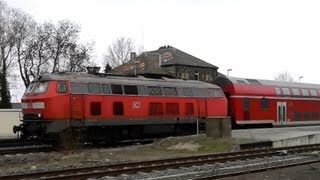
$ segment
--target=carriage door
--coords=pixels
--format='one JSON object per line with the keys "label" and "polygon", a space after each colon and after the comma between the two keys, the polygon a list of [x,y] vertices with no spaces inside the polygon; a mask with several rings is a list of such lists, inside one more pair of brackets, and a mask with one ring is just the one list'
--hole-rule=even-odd
{"label": "carriage door", "polygon": [[287,118],[287,107],[286,102],[277,102],[277,122],[278,124],[282,124],[286,122]]}
{"label": "carriage door", "polygon": [[80,94],[71,94],[71,115],[72,125],[81,125],[83,123],[82,121],[84,117],[84,107],[83,100],[84,96]]}
{"label": "carriage door", "polygon": [[202,118],[202,117],[206,118],[207,116],[207,107],[206,98],[199,98],[198,101],[199,113],[199,117]]}

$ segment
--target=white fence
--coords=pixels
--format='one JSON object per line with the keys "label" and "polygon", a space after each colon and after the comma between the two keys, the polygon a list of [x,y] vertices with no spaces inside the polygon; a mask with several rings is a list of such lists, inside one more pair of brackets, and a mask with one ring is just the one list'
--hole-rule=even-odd
{"label": "white fence", "polygon": [[19,119],[19,115],[21,111],[21,109],[0,109],[0,138],[15,137],[17,136],[14,134],[12,129],[14,125],[19,125],[20,123]]}

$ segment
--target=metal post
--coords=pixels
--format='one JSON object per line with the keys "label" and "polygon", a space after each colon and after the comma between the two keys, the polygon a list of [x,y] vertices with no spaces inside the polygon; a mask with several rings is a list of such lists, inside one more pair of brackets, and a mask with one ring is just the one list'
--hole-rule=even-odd
{"label": "metal post", "polygon": [[199,118],[197,118],[197,135],[199,135]]}

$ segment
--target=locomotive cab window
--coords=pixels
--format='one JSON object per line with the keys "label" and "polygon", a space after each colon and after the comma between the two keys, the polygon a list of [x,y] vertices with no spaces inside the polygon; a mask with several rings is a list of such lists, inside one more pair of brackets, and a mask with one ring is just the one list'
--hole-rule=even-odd
{"label": "locomotive cab window", "polygon": [[29,84],[29,85],[26,90],[26,93],[31,93],[36,85],[36,83],[33,83]]}
{"label": "locomotive cab window", "polygon": [[60,93],[66,93],[67,91],[67,83],[65,82],[59,82],[57,86],[57,92]]}
{"label": "locomotive cab window", "polygon": [[112,94],[123,94],[122,85],[116,85],[112,84],[111,87]]}
{"label": "locomotive cab window", "polygon": [[138,90],[137,86],[133,85],[124,85],[124,90],[125,94],[132,95],[138,95]]}
{"label": "locomotive cab window", "polygon": [[39,82],[35,88],[34,92],[37,93],[42,93],[46,92],[48,84],[48,82],[41,82],[40,84]]}

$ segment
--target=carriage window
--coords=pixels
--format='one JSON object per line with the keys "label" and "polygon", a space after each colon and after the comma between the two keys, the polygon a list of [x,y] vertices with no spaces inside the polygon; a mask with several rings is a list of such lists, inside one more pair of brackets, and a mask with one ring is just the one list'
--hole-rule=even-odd
{"label": "carriage window", "polygon": [[177,89],[174,87],[164,87],[163,90],[164,95],[173,96],[177,96]]}
{"label": "carriage window", "polygon": [[57,86],[56,92],[57,91],[59,93],[66,93],[67,91],[67,83],[65,82],[59,82]]}
{"label": "carriage window", "polygon": [[111,93],[110,90],[110,86],[107,84],[103,84],[102,87],[103,93],[106,94],[110,94]]}
{"label": "carriage window", "polygon": [[267,109],[268,107],[268,99],[264,98],[263,97],[260,101],[260,108],[263,109]]}
{"label": "carriage window", "polygon": [[122,86],[120,85],[111,85],[111,88],[112,94],[123,94]]}
{"label": "carriage window", "polygon": [[296,96],[300,96],[300,92],[299,89],[295,88],[293,88],[292,91],[293,95]]}
{"label": "carriage window", "polygon": [[207,97],[208,95],[208,89],[204,88],[193,88],[195,89],[191,89],[193,90],[193,94],[194,96],[203,97]]}
{"label": "carriage window", "polygon": [[312,112],[312,120],[318,120],[319,116],[318,118],[318,112],[316,111],[314,112]]}
{"label": "carriage window", "polygon": [[90,107],[91,111],[91,115],[101,115],[101,102],[91,102]]}
{"label": "carriage window", "polygon": [[183,88],[184,95],[187,96],[193,96],[192,89],[190,88]]}
{"label": "carriage window", "polygon": [[310,113],[308,112],[304,112],[304,120],[310,120]]}
{"label": "carriage window", "polygon": [[114,102],[113,105],[113,114],[116,115],[124,115],[124,111],[123,104],[122,102]]}
{"label": "carriage window", "polygon": [[282,89],[284,96],[290,96],[290,92],[289,88],[282,88]]}
{"label": "carriage window", "polygon": [[316,90],[311,89],[310,92],[312,97],[317,97],[317,93]]}
{"label": "carriage window", "polygon": [[163,115],[164,111],[163,113],[163,104],[161,103],[155,102],[151,102],[149,105],[149,115]]}
{"label": "carriage window", "polygon": [[186,103],[185,106],[185,114],[188,115],[193,115],[194,113],[193,103]]}
{"label": "carriage window", "polygon": [[302,89],[302,95],[305,96],[309,96],[309,94],[307,90],[308,89]]}
{"label": "carriage window", "polygon": [[97,94],[101,93],[100,84],[97,84],[89,83],[88,86],[89,93],[97,93]]}
{"label": "carriage window", "polygon": [[276,94],[277,96],[281,96],[281,93],[280,88],[276,87],[275,88]]}
{"label": "carriage window", "polygon": [[166,114],[169,115],[178,115],[179,113],[179,104],[177,103],[166,103]]}
{"label": "carriage window", "polygon": [[88,93],[88,88],[87,84],[83,83],[81,83],[71,82],[70,85],[71,93]]}
{"label": "carriage window", "polygon": [[140,96],[141,95],[147,95],[146,87],[144,86],[138,86]]}
{"label": "carriage window", "polygon": [[40,82],[42,83],[38,83],[38,84],[35,88],[34,92],[37,93],[44,93],[47,89],[48,83],[46,82]]}
{"label": "carriage window", "polygon": [[293,112],[293,119],[294,121],[298,121],[301,120],[301,113],[299,112]]}
{"label": "carriage window", "polygon": [[133,95],[137,95],[138,94],[138,90],[137,86],[133,85],[124,85],[124,90],[125,94]]}
{"label": "carriage window", "polygon": [[159,87],[153,86],[149,86],[147,87],[148,89],[148,94],[151,95],[162,95],[161,90],[161,88]]}

